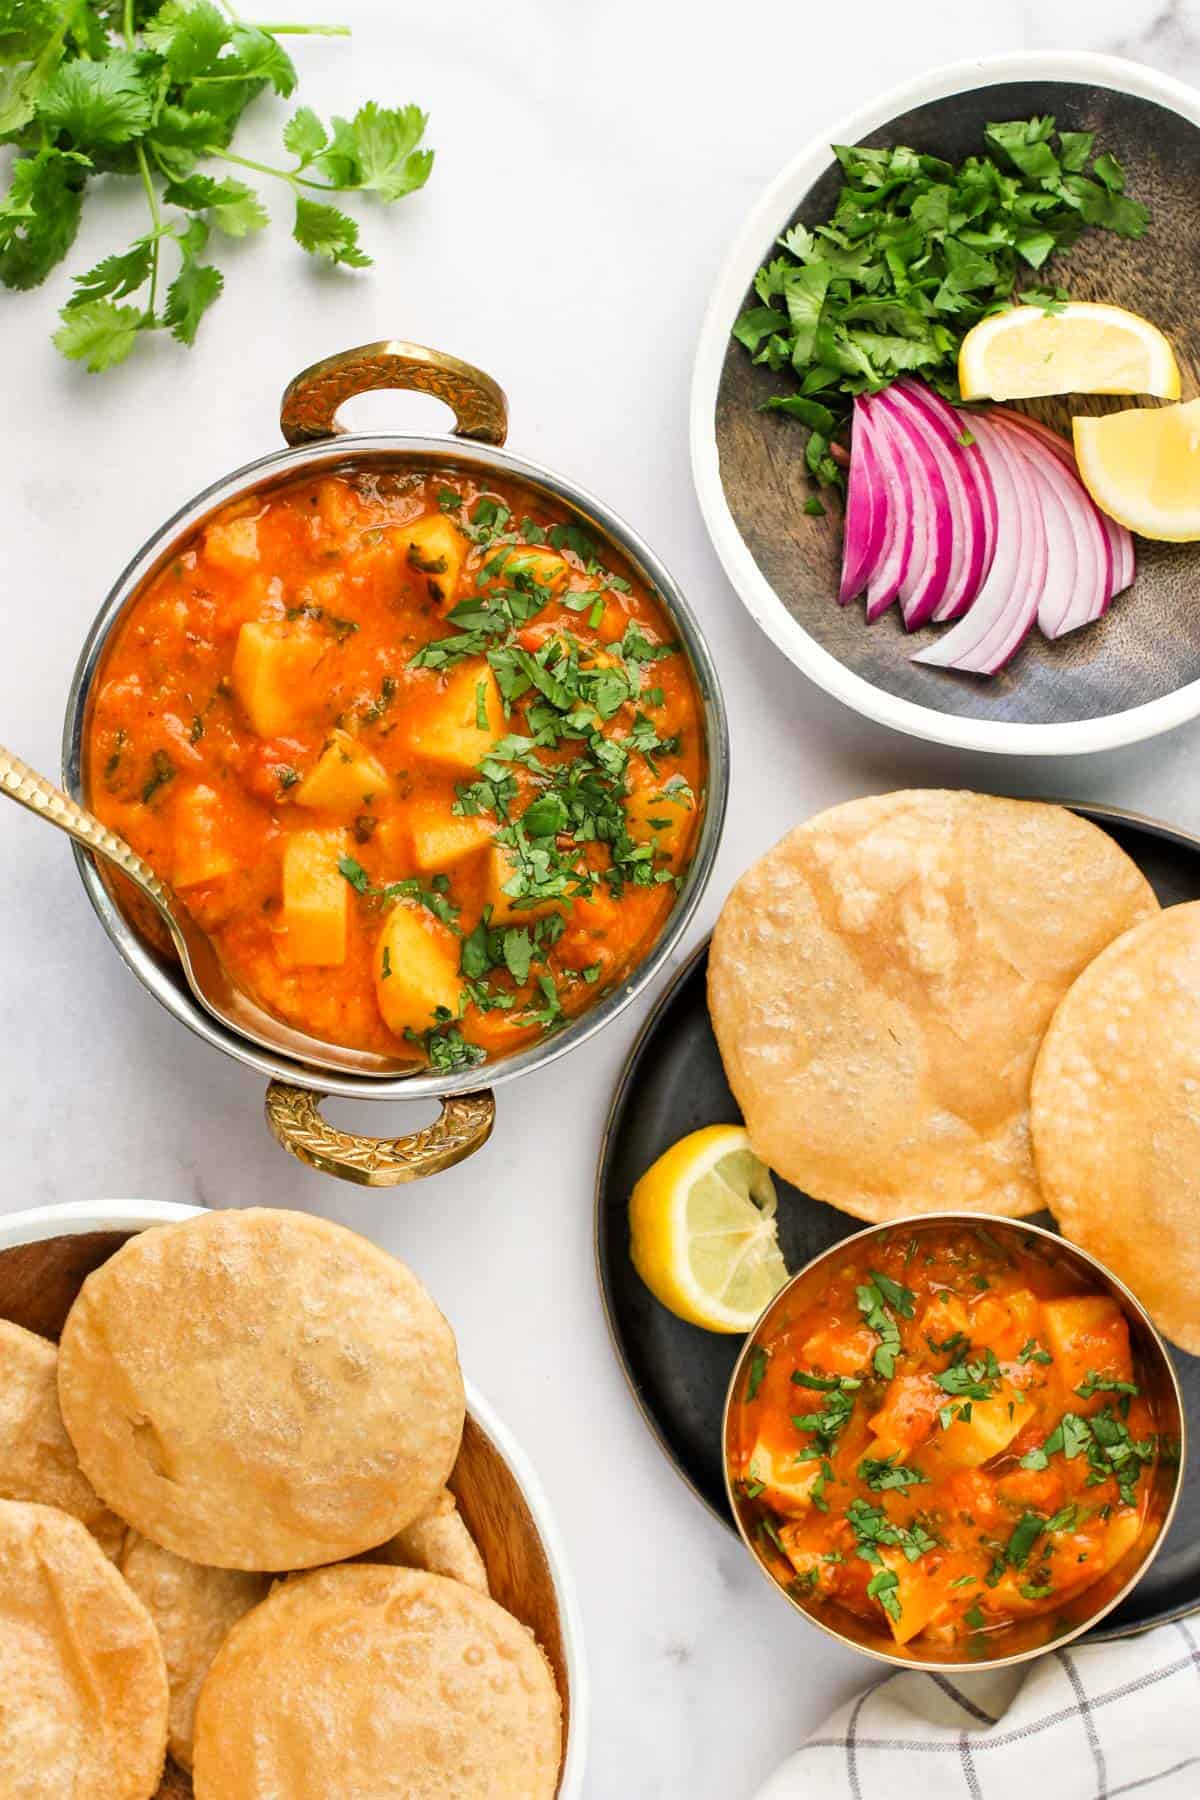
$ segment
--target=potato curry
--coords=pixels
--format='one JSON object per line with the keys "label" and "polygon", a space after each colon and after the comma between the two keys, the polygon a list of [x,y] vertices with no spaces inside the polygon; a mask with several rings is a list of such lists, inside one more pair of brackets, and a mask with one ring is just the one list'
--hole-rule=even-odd
{"label": "potato curry", "polygon": [[1140,1387],[1123,1310],[1107,1293],[1082,1291],[1078,1275],[1031,1236],[1012,1254],[984,1228],[957,1227],[891,1232],[848,1250],[817,1292],[802,1292],[751,1352],[729,1427],[738,1501],[776,1577],[803,1599],[841,1604],[925,1655],[1001,1654],[991,1635],[1018,1621],[1053,1614],[1115,1566],[1137,1542],[1148,1513],[1157,1440],[1153,1410]]}
{"label": "potato curry", "polygon": [[458,1069],[538,1040],[611,990],[651,946],[671,909],[697,837],[705,780],[703,717],[688,663],[659,604],[630,571],[622,573],[578,524],[517,485],[482,490],[458,472],[372,477],[334,475],[288,484],[237,503],[209,524],[137,597],[115,630],[96,689],[87,741],[90,804],[174,887],[216,943],[235,981],[280,1018],[328,1042]]}

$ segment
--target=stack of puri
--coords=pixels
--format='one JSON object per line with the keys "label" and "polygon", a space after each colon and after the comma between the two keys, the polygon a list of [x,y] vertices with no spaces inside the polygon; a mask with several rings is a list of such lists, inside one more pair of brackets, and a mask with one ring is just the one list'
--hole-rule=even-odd
{"label": "stack of puri", "polygon": [[823,812],[791,832],[738,880],[719,918],[709,960],[709,1006],[725,1069],[758,1155],[801,1191],[868,1222],[953,1210],[1021,1217],[1048,1206],[1064,1232],[1126,1280],[1167,1336],[1194,1352],[1200,1345],[1200,904],[1161,908],[1151,886],[1111,835],[1060,806],[961,792],[921,790],[868,797]]}
{"label": "stack of puri", "polygon": [[367,1241],[334,1224],[294,1213],[217,1212],[136,1235],[86,1279],[57,1346],[0,1320],[0,1795],[17,1800],[146,1800],[193,1791],[198,1800],[327,1800],[335,1794],[474,1800],[549,1800],[558,1787],[562,1710],[551,1670],[532,1634],[489,1596],[486,1568],[446,1485],[459,1451],[466,1404],[452,1331],[414,1275]]}

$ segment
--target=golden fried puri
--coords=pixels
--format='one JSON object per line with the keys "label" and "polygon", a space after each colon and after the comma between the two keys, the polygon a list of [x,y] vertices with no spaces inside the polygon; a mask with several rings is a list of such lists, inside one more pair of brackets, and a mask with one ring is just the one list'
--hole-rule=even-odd
{"label": "golden fried puri", "polygon": [[913,791],[857,800],[818,815],[789,834],[737,882],[718,919],[709,961],[709,1008],[727,1075],[758,1155],[779,1174],[809,1194],[868,1221],[960,1209],[1022,1216],[1043,1205],[1029,1142],[1029,1084],[1035,1056],[1054,1009],[1080,971],[1119,934],[1158,911],[1150,885],[1109,835],[1061,807],[961,792]]}
{"label": "golden fried puri", "polygon": [[429,1507],[455,1463],[466,1410],[453,1332],[410,1270],[365,1239],[331,1222],[296,1213],[254,1209],[210,1213],[136,1235],[88,1277],[67,1319],[59,1350],[59,1391],[64,1421],[85,1471],[107,1503],[144,1536],[188,1560],[216,1567],[266,1571],[309,1567],[356,1555],[396,1534]]}

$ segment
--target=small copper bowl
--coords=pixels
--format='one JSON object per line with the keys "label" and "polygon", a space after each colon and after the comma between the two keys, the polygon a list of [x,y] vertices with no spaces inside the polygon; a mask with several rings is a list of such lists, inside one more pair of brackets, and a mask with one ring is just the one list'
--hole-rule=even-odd
{"label": "small copper bowl", "polygon": [[[772,1587],[799,1613],[840,1642],[895,1666],[931,1670],[994,1669],[1019,1663],[1074,1640],[1093,1628],[1129,1594],[1158,1554],[1179,1501],[1186,1464],[1186,1430],[1181,1389],[1166,1345],[1134,1294],[1095,1258],[1052,1232],[1029,1223],[977,1213],[923,1215],[872,1226],[830,1247],[795,1274],[766,1308],[745,1341],[731,1378],[723,1415],[724,1470],[728,1503],[743,1543]],[[1129,1326],[1134,1362],[1156,1417],[1161,1451],[1153,1466],[1150,1508],[1139,1539],[1111,1570],[1056,1612],[1016,1623],[996,1632],[997,1655],[948,1654],[923,1655],[919,1647],[897,1645],[881,1620],[880,1628],[836,1603],[800,1593],[781,1584],[759,1548],[753,1527],[758,1514],[739,1490],[734,1415],[745,1389],[751,1352],[763,1340],[773,1336],[791,1313],[806,1308],[823,1286],[831,1264],[842,1262],[854,1246],[862,1254],[873,1240],[897,1231],[912,1236],[957,1225],[965,1231],[982,1225],[999,1243],[1019,1248],[1033,1239],[1062,1266],[1077,1272],[1089,1292],[1107,1292],[1119,1303]]]}

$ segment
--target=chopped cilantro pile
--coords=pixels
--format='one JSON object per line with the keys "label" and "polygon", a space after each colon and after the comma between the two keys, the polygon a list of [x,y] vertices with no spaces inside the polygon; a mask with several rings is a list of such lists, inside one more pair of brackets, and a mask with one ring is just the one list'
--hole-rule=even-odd
{"label": "chopped cilantro pile", "polygon": [[1124,194],[1124,170],[1111,154],[1093,155],[1093,133],[1057,131],[1053,116],[988,125],[985,153],[956,165],[902,146],[886,149],[834,146],[844,179],[832,217],[811,229],[797,223],[778,241],[781,252],[759,268],[754,284],[758,302],[739,317],[732,333],[762,365],[798,378],[799,391],[771,398],[767,406],[796,416],[813,431],[806,453],[810,472],[825,486],[839,479],[828,443],[855,394],[878,391],[902,374],[916,373],[949,398],[957,400],[956,358],[961,339],[980,319],[1021,299],[1054,307],[1067,297],[1062,288],[1021,290],[1023,282],[1092,226],[1137,239],[1148,226],[1146,206]]}
{"label": "chopped cilantro pile", "polygon": [[279,39],[286,35],[349,35],[343,26],[246,22],[208,0],[64,0],[0,0],[0,142],[18,148],[8,192],[0,198],[0,283],[19,290],[38,286],[69,251],[78,230],[87,185],[95,174],[123,174],[140,182],[147,206],[147,227],[125,251],[107,256],[76,280],[54,340],[63,353],[97,372],[123,361],[146,332],[166,329],[182,344],[193,344],[203,315],[223,290],[223,275],[205,256],[211,233],[242,239],[266,227],[269,215],[257,190],[230,170],[245,171],[284,183],[294,204],[293,235],[304,250],[329,263],[361,267],[372,261],[359,242],[357,222],[326,199],[332,193],[369,192],[388,204],[425,185],[434,153],[421,146],[427,116],[415,105],[384,109],[372,102],[326,126],[308,106],[296,111],[283,129],[287,161],[279,165],[250,160],[229,147],[245,110],[266,89],[288,98],[297,86],[297,71]]}

